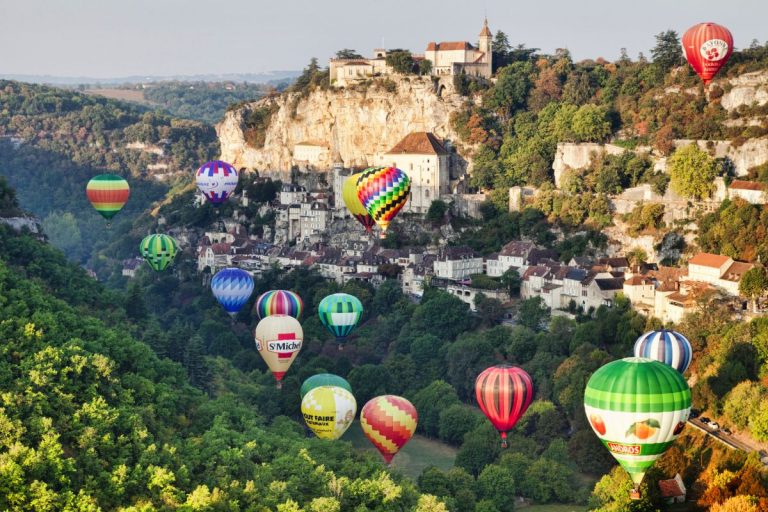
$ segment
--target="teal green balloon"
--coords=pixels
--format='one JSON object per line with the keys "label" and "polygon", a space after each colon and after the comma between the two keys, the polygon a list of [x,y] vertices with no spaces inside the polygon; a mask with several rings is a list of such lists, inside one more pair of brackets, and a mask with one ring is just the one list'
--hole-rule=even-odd
{"label": "teal green balloon", "polygon": [[317,387],[324,386],[333,386],[342,388],[352,393],[351,387],[348,381],[338,375],[326,373],[317,374],[310,377],[305,380],[300,389],[300,393],[302,400],[308,392]]}
{"label": "teal green balloon", "polygon": [[337,293],[325,297],[318,306],[318,315],[323,325],[336,337],[339,344],[344,343],[346,338],[352,331],[358,323],[363,313],[363,306],[361,302],[357,297],[344,293]]}

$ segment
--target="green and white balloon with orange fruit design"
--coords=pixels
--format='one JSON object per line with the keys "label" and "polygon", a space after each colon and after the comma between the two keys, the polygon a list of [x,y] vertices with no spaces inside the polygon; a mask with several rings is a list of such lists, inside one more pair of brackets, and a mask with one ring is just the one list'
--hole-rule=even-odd
{"label": "green and white balloon with orange fruit design", "polygon": [[637,489],[647,471],[675,440],[682,430],[689,416],[691,405],[691,390],[679,372],[664,364],[650,359],[632,357],[611,362],[598,369],[590,378],[585,391],[585,412],[594,432],[619,463],[630,475]]}

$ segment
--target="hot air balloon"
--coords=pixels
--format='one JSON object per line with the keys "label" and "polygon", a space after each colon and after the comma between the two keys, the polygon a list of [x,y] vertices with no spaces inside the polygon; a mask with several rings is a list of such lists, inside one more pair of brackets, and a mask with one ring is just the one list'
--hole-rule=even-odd
{"label": "hot air balloon", "polygon": [[527,409],[533,398],[533,383],[529,374],[520,368],[507,365],[498,365],[486,369],[477,377],[475,385],[476,397],[480,408],[493,425],[499,431],[502,441],[502,447],[507,447],[507,431],[511,430]]}
{"label": "hot air balloon", "polygon": [[381,238],[385,238],[388,225],[392,220],[405,205],[409,198],[411,183],[409,177],[400,169],[393,167],[381,167],[379,168],[370,168],[361,173],[357,181],[357,192],[360,202],[382,230]]}
{"label": "hot air balloon", "polygon": [[246,303],[252,295],[254,287],[254,281],[251,275],[247,272],[238,268],[225,268],[215,274],[211,281],[211,290],[218,301],[233,318]]}
{"label": "hot air balloon", "polygon": [[668,365],[649,359],[632,357],[611,362],[598,369],[591,377],[586,386],[584,402],[586,415],[595,433],[618,462],[630,475],[635,485],[634,496],[639,497],[638,489],[646,472],[680,434],[689,416],[691,405],[691,390],[682,375]]}
{"label": "hot air balloon", "polygon": [[145,259],[152,269],[158,272],[166,269],[174,260],[178,252],[178,246],[176,241],[173,237],[163,234],[153,234],[144,238],[141,242],[139,248],[141,256]]}
{"label": "hot air balloon", "polygon": [[709,22],[695,25],[686,31],[681,39],[686,58],[691,66],[705,83],[709,84],[716,74],[727,62],[733,51],[733,38],[731,33],[726,27]]}
{"label": "hot air balloon", "polygon": [[278,388],[282,387],[281,380],[295,359],[302,346],[303,332],[300,322],[289,315],[271,315],[261,320],[257,325],[255,332],[255,340],[257,349],[276,379]]}
{"label": "hot air balloon", "polygon": [[418,415],[416,409],[407,399],[392,395],[385,395],[376,397],[367,402],[361,411],[360,420],[362,430],[371,443],[379,450],[387,464],[391,463],[393,457],[411,438],[415,432],[418,420]]}
{"label": "hot air balloon", "polygon": [[301,412],[308,427],[321,439],[335,440],[341,437],[354,420],[357,408],[354,396],[346,389],[334,386],[320,386],[309,391],[303,398],[301,404]]}
{"label": "hot air balloon", "polygon": [[362,224],[365,229],[370,232],[375,223],[374,219],[370,215],[360,201],[357,192],[357,181],[362,173],[358,173],[346,178],[343,183],[342,192],[342,197],[346,206],[355,219]]}
{"label": "hot air balloon", "polygon": [[198,188],[206,197],[210,202],[216,206],[226,201],[238,185],[238,174],[235,168],[231,164],[218,160],[207,162],[200,167],[196,174],[196,183]]}
{"label": "hot air balloon", "polygon": [[682,374],[688,367],[692,359],[692,349],[689,340],[684,336],[676,331],[663,329],[648,332],[639,337],[635,343],[634,348],[634,356],[652,359],[667,364]]}
{"label": "hot air balloon", "polygon": [[325,297],[320,303],[318,307],[318,313],[321,321],[326,328],[335,336],[340,348],[347,337],[358,323],[363,313],[363,308],[362,304],[358,298],[345,293],[337,293]]}
{"label": "hot air balloon", "polygon": [[98,213],[109,221],[121,210],[128,200],[130,195],[130,188],[128,182],[121,177],[113,174],[102,174],[93,177],[88,183],[86,187],[86,193],[89,200]]}
{"label": "hot air balloon", "polygon": [[303,300],[295,293],[290,291],[280,290],[271,290],[260,295],[256,301],[254,311],[259,318],[264,318],[273,314],[282,314],[291,316],[298,319],[303,311]]}
{"label": "hot air balloon", "polygon": [[351,387],[347,380],[334,374],[323,373],[321,374],[317,374],[310,377],[305,380],[300,389],[300,395],[302,400],[306,394],[313,389],[322,386],[333,386],[345,389],[351,393],[352,391]]}

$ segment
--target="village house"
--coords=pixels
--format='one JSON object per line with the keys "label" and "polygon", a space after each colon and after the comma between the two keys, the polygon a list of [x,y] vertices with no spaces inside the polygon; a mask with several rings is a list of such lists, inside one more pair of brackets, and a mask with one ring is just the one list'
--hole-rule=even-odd
{"label": "village house", "polygon": [[141,258],[135,257],[123,261],[122,276],[130,278],[134,278],[138,269],[145,261]]}
{"label": "village house", "polygon": [[659,480],[658,484],[661,495],[667,504],[684,503],[686,499],[687,490],[679,473],[677,473],[673,479]]}
{"label": "village house", "polygon": [[529,254],[535,247],[533,243],[522,241],[512,241],[503,246],[501,250],[495,258],[489,258],[486,263],[487,267],[487,274],[492,277],[501,277],[509,268],[516,268],[520,274],[520,269],[526,266]]}
{"label": "village house", "polygon": [[327,168],[330,164],[330,147],[326,142],[318,141],[308,140],[297,143],[294,147],[292,160],[294,164],[302,169],[306,169],[310,167]]}
{"label": "village house", "polygon": [[496,299],[503,303],[507,303],[510,299],[509,294],[504,290],[500,290],[482,289],[459,283],[451,283],[446,286],[445,289],[448,293],[458,298],[469,305],[471,311],[476,313],[477,309],[475,302],[478,294],[481,293],[488,298]]}
{"label": "village house", "polygon": [[[492,42],[493,36],[490,30],[486,19],[478,38],[478,47],[467,41],[437,42],[429,42],[423,55],[414,55],[414,60],[428,59],[432,65],[431,74],[435,76],[452,76],[462,74],[487,78],[492,77]],[[377,76],[386,76],[394,73],[394,69],[386,64],[387,50],[383,49],[375,49],[371,58],[332,58],[329,63],[330,85],[342,87],[352,83],[370,79]]]}
{"label": "village house", "polygon": [[299,227],[300,231],[299,238],[303,240],[314,234],[318,234],[325,231],[331,220],[331,212],[326,204],[319,202],[305,203],[300,204],[300,212]]}
{"label": "village house", "polygon": [[759,205],[766,204],[766,196],[765,191],[766,187],[762,183],[742,180],[733,180],[728,187],[728,198],[733,199],[740,198],[752,204],[757,204]]}
{"label": "village house", "polygon": [[483,258],[475,255],[471,248],[464,246],[457,247],[448,247],[442,248],[435,259],[433,267],[435,276],[456,281],[466,279],[475,274],[479,274],[483,273]]}
{"label": "village house", "polygon": [[411,189],[410,198],[404,207],[404,211],[423,214],[427,212],[432,202],[442,195],[450,193],[450,170],[449,166],[450,154],[438,138],[430,132],[412,132],[407,135],[386,153],[377,156],[377,164],[383,166],[393,166],[405,172],[411,180]]}
{"label": "village house", "polygon": [[279,203],[282,205],[287,206],[295,204],[299,204],[305,200],[307,196],[307,190],[302,186],[291,183],[283,183],[279,195]]}
{"label": "village house", "polygon": [[729,294],[733,296],[739,296],[739,284],[744,274],[756,265],[750,263],[735,261],[730,257],[708,253],[699,253],[689,260],[688,265],[688,279],[694,281],[698,281],[710,284],[723,289]]}

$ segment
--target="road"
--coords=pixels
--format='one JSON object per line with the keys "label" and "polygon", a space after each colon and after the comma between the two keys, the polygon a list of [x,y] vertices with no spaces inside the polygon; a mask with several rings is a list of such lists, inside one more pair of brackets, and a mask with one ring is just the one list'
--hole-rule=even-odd
{"label": "road", "polygon": [[731,449],[737,449],[748,453],[756,450],[749,445],[740,441],[732,436],[727,435],[720,431],[713,431],[707,427],[707,425],[701,422],[699,418],[690,418],[687,422],[712,437],[716,439]]}

